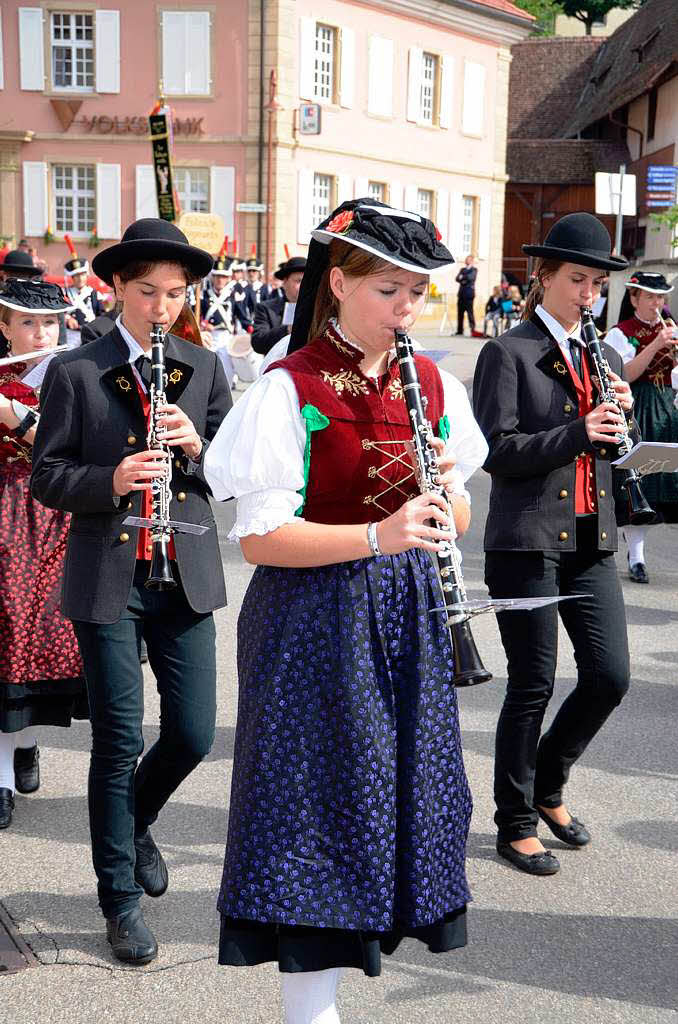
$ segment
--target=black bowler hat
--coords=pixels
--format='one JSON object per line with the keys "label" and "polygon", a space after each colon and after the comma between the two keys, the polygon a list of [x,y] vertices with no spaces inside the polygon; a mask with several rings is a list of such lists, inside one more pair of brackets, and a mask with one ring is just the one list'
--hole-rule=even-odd
{"label": "black bowler hat", "polygon": [[8,252],[0,268],[4,272],[20,271],[23,277],[37,277],[41,276],[43,272],[41,268],[35,266],[29,253],[24,252],[23,250],[16,249]]}
{"label": "black bowler hat", "polygon": [[185,235],[174,224],[159,218],[142,218],[132,223],[125,231],[119,243],[102,251],[95,256],[92,262],[93,271],[109,285],[113,285],[113,273],[119,271],[133,262],[141,261],[160,262],[176,262],[181,264],[198,280],[209,273],[213,266],[212,256],[205,251],[189,244]]}
{"label": "black bowler hat", "polygon": [[72,276],[82,273],[89,273],[89,264],[87,260],[83,260],[76,256],[64,264],[64,270],[67,275]]}
{"label": "black bowler hat", "polygon": [[284,280],[293,273],[305,272],[308,260],[304,257],[295,256],[280,264],[275,273],[276,278]]}
{"label": "black bowler hat", "polygon": [[673,291],[673,285],[669,285],[664,275],[660,273],[648,272],[635,272],[625,284],[626,288],[634,288],[656,294],[667,294]]}
{"label": "black bowler hat", "polygon": [[622,270],[629,266],[625,258],[611,255],[611,241],[607,229],[596,217],[588,213],[581,212],[566,215],[557,222],[548,233],[542,245],[522,245],[522,251],[528,255],[548,259],[552,259],[605,270]]}
{"label": "black bowler hat", "polygon": [[0,305],[16,310],[38,314],[62,313],[73,308],[72,304],[67,301],[61,288],[55,284],[10,278],[0,286]]}

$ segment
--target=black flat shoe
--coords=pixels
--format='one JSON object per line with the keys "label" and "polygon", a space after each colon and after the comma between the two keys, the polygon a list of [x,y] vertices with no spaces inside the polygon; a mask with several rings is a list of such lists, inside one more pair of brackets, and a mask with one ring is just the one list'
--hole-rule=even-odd
{"label": "black flat shoe", "polygon": [[521,853],[508,843],[502,842],[498,840],[496,848],[499,855],[509,861],[520,870],[531,875],[542,876],[553,875],[561,869],[558,859],[548,850],[540,853],[528,854]]}
{"label": "black flat shoe", "polygon": [[587,845],[591,840],[591,836],[586,827],[577,819],[571,816],[571,821],[566,825],[561,825],[557,823],[552,819],[541,809],[537,808],[539,816],[556,838],[568,845],[579,847]]}
{"label": "black flat shoe", "polygon": [[144,890],[147,895],[153,897],[158,897],[164,894],[168,886],[168,871],[164,860],[149,831],[149,830],[134,839],[136,853],[135,880]]}
{"label": "black flat shoe", "polygon": [[645,564],[641,562],[631,565],[629,561],[628,568],[628,573],[629,577],[633,582],[641,584],[649,584],[649,577],[647,573]]}
{"label": "black flat shoe", "polygon": [[10,826],[12,819],[12,815],[15,805],[14,797],[12,791],[8,788],[0,788],[0,829],[5,829]]}
{"label": "black flat shoe", "polygon": [[106,924],[107,939],[111,946],[113,954],[120,960],[126,963],[140,966],[148,963],[156,957],[158,952],[157,941],[143,919],[141,910],[138,906],[122,916],[107,919]]}
{"label": "black flat shoe", "polygon": [[32,748],[15,748],[14,757],[15,787],[20,794],[29,794],[37,791],[40,785],[39,750],[37,743]]}

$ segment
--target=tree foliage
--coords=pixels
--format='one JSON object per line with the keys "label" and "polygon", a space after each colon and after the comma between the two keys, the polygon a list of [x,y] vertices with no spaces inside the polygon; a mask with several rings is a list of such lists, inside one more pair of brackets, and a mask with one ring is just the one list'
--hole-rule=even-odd
{"label": "tree foliage", "polygon": [[614,9],[626,10],[639,8],[647,0],[514,0],[518,6],[532,14],[538,19],[535,28],[536,33],[549,35],[554,33],[556,15],[561,14],[575,18],[584,24],[587,36],[591,34],[593,24],[601,19]]}

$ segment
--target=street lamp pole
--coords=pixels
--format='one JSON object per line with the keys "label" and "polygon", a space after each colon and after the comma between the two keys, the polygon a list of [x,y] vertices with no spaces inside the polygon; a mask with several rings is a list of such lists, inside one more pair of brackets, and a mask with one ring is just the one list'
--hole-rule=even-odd
{"label": "street lamp pole", "polygon": [[269,276],[273,267],[272,252],[272,246],[274,226],[274,214],[272,198],[273,172],[272,162],[273,158],[273,140],[274,120],[277,113],[282,108],[276,96],[277,81],[276,70],[272,68],[269,79],[269,100],[265,109],[268,115],[267,160],[267,193],[266,226],[266,272]]}

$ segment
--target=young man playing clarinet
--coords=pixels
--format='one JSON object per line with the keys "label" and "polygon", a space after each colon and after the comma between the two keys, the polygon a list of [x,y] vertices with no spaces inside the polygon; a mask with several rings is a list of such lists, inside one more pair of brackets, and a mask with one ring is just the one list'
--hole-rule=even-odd
{"label": "young man playing clarinet", "polygon": [[[73,513],[64,570],[62,612],[73,621],[87,677],[93,737],[89,785],[90,823],[99,902],[107,923],[107,937],[117,958],[131,964],[146,964],[157,955],[157,941],[143,919],[139,903],[142,894],[161,896],[169,884],[166,865],[148,830],[175,789],[209,751],[214,737],[216,675],[214,610],[226,603],[218,540],[203,470],[205,451],[232,403],[224,372],[214,353],[168,334],[185,302],[187,286],[205,276],[212,267],[212,256],[192,246],[175,226],[158,219],[143,219],[129,226],[120,243],[96,255],[93,270],[115,289],[123,309],[112,332],[52,362],[42,389],[42,414],[34,447],[32,493],[43,505]],[[168,542],[169,569],[175,585],[159,591],[146,587],[154,544],[148,530],[125,522],[128,516],[147,518],[155,511],[151,482],[165,480],[170,471],[170,519],[208,527],[202,536],[176,531]],[[166,401],[156,421],[163,450],[147,450],[150,404],[150,334],[156,324],[165,331]],[[159,739],[142,759],[143,681],[138,657],[143,636],[160,695],[161,717]]]}

